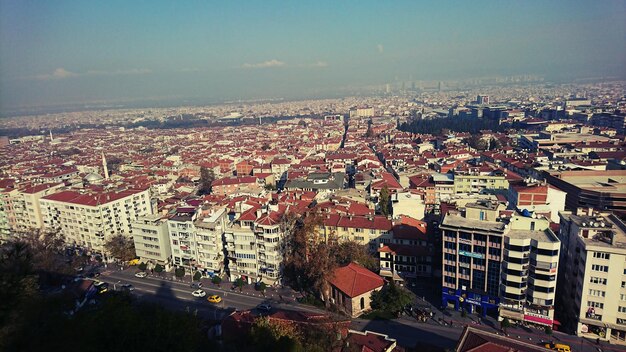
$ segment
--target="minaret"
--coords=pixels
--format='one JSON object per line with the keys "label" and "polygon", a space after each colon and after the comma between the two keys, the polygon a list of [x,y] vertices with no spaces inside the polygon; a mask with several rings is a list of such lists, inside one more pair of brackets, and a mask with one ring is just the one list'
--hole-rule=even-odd
{"label": "minaret", "polygon": [[263,117],[259,116],[259,125],[262,125],[262,118]]}
{"label": "minaret", "polygon": [[106,181],[107,180],[109,179],[109,174],[106,159],[103,152],[102,153],[102,161],[104,173],[104,177]]}
{"label": "minaret", "polygon": [[54,141],[53,138],[52,131],[50,130],[49,134],[50,132],[50,142],[52,143]]}

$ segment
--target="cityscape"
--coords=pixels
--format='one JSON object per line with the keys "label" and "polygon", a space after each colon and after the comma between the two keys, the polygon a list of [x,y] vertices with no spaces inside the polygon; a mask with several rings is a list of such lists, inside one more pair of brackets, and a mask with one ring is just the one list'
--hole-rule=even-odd
{"label": "cityscape", "polygon": [[[474,21],[464,28],[466,6],[393,3],[295,5],[270,2],[266,4],[132,4],[121,14],[122,4],[25,3],[0,0],[0,351],[78,350],[101,351],[464,351],[626,351],[626,44],[626,2],[608,0],[600,10],[593,2],[508,4],[518,12],[501,31]],[[485,12],[472,12],[499,25],[510,9],[494,2],[481,2]],[[436,31],[431,17],[445,14],[458,21]],[[380,23],[365,24],[350,15],[377,16]],[[416,30],[430,31],[432,38],[412,38]],[[546,44],[556,40],[572,44],[556,48]],[[572,20],[546,21],[557,13]],[[179,25],[178,29],[154,22],[159,19]],[[522,25],[535,27],[520,35]],[[535,55],[520,56],[524,48]]]}

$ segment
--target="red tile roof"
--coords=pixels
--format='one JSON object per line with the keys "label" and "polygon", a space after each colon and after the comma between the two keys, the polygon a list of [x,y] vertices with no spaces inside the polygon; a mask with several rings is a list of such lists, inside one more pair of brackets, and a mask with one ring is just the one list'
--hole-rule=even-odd
{"label": "red tile roof", "polygon": [[384,280],[378,275],[355,263],[350,263],[349,265],[336,269],[333,276],[329,281],[331,284],[348,296],[352,298],[382,287],[384,284]]}

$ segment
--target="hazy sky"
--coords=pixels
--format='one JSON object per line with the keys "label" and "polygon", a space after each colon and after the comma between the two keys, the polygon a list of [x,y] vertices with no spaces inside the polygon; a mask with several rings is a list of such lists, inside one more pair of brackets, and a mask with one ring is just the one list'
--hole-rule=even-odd
{"label": "hazy sky", "polygon": [[0,110],[21,106],[166,97],[241,98],[298,97],[321,95],[345,87],[407,80],[441,80],[503,74],[542,74],[549,77],[626,76],[626,1],[400,1],[216,1],[127,1],[0,0]]}

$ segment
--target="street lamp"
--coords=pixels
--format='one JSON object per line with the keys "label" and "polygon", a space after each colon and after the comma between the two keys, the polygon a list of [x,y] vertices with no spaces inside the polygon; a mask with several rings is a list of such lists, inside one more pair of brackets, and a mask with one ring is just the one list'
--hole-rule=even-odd
{"label": "street lamp", "polygon": [[122,280],[118,281],[117,282],[113,284],[113,290],[116,291],[116,285],[122,282],[120,281]]}

